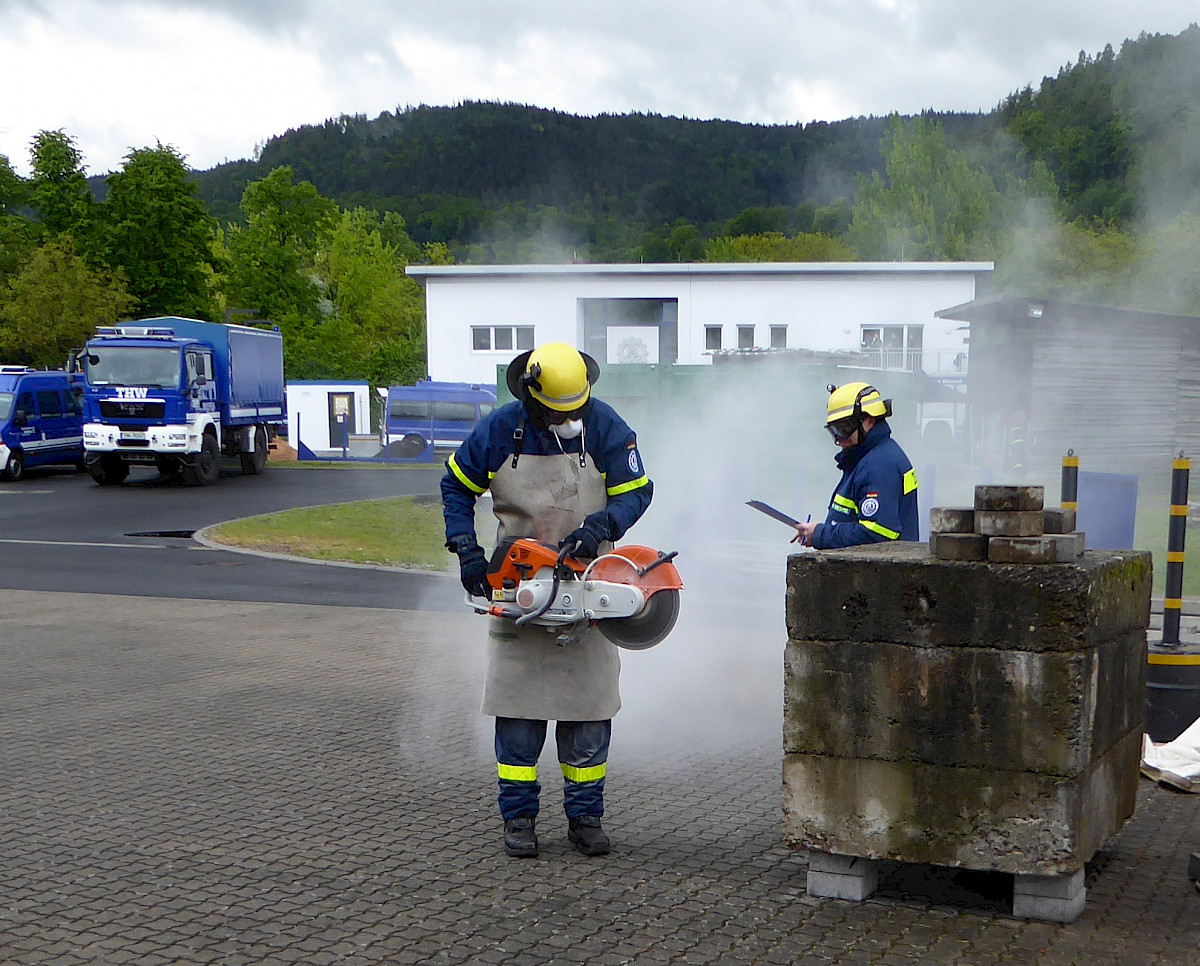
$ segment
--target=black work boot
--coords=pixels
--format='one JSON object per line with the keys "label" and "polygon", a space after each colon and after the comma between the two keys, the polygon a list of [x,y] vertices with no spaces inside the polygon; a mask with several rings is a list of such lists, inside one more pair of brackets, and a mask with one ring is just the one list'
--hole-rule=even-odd
{"label": "black work boot", "polygon": [[504,823],[504,843],[507,854],[511,856],[522,857],[537,857],[538,851],[538,845],[535,830],[535,816],[529,815],[520,815],[510,819],[506,819]]}
{"label": "black work boot", "polygon": [[583,816],[569,820],[569,839],[581,853],[591,856],[607,854],[610,850],[610,840],[601,827],[601,821],[599,816]]}

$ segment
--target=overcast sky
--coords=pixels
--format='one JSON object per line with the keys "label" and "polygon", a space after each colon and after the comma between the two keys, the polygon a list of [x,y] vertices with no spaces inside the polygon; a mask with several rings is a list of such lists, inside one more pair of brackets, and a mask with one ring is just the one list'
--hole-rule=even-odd
{"label": "overcast sky", "polygon": [[113,171],[132,148],[171,144],[197,169],[253,155],[255,145],[295,127],[343,114],[375,115],[414,104],[451,105],[467,99],[510,101],[582,114],[642,112],[766,123],[791,123],[920,110],[989,110],[1012,91],[1052,74],[1084,50],[1091,54],[1143,33],[1178,33],[1200,17],[1200,7],[1182,0],[803,0],[605,0],[486,0],[391,2],[383,0],[0,0],[0,151],[21,175],[29,174],[28,144],[39,129],[62,130],[75,138],[90,174]]}

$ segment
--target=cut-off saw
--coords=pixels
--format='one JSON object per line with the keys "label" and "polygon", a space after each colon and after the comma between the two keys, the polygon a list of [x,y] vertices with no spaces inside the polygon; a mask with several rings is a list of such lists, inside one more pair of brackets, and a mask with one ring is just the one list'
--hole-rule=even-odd
{"label": "cut-off saw", "polygon": [[492,594],[490,604],[468,594],[468,601],[476,612],[514,621],[515,626],[537,626],[557,635],[558,644],[577,642],[593,625],[614,645],[631,650],[645,650],[667,638],[679,615],[679,593],[684,584],[673,562],[678,552],[665,553],[640,545],[620,546],[592,560],[579,560],[570,555],[571,546],[560,549],[529,537],[503,540],[492,556],[487,579]]}

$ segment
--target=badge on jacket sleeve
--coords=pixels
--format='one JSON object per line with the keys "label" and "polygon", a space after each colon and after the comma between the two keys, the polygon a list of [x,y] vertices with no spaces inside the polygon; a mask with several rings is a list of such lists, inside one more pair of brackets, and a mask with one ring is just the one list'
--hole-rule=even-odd
{"label": "badge on jacket sleeve", "polygon": [[871,517],[875,516],[879,509],[879,503],[877,498],[877,494],[870,493],[863,501],[860,507],[860,512],[863,517]]}
{"label": "badge on jacket sleeve", "polygon": [[628,464],[631,472],[636,475],[639,474],[639,463],[636,449],[630,448],[628,455]]}

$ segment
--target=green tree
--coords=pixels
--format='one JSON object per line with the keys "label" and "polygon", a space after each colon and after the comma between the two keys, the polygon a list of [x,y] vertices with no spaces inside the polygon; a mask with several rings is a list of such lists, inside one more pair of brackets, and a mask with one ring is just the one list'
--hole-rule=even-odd
{"label": "green tree", "polygon": [[130,293],[137,299],[139,312],[146,315],[178,315],[203,318],[214,315],[212,291],[215,262],[212,243],[216,225],[198,198],[181,155],[174,148],[160,144],[156,147],[133,150],[124,160],[122,169],[108,177],[109,193],[104,205],[107,263],[113,268],[121,268],[128,280]]}
{"label": "green tree", "polygon": [[648,233],[643,240],[640,253],[643,261],[650,262],[698,262],[704,258],[704,243],[696,226],[684,219],[677,219],[672,225],[662,225]]}
{"label": "green tree", "polygon": [[827,235],[812,233],[802,233],[790,238],[779,232],[767,232],[762,234],[750,235],[728,236],[712,239],[706,244],[704,261],[709,262],[797,262],[820,261],[855,261],[857,256],[854,251],[840,241]]}
{"label": "green tree", "polygon": [[229,263],[224,280],[225,297],[230,307],[254,307],[286,329],[295,329],[319,320],[322,293],[317,281],[316,262],[319,249],[325,243],[338,215],[334,203],[321,196],[310,182],[295,183],[292,168],[285,166],[272,170],[264,179],[246,185],[241,204],[246,227],[231,226],[228,238]]}
{"label": "green tree", "polygon": [[21,272],[9,282],[0,300],[0,351],[6,361],[41,367],[61,367],[72,348],[80,346],[98,325],[110,325],[127,315],[135,303],[120,275],[103,269],[91,269],[76,252],[72,239],[65,235],[49,240],[35,252]]}
{"label": "green tree", "polygon": [[38,214],[42,225],[51,233],[70,233],[83,243],[90,233],[94,215],[94,204],[85,173],[82,156],[75,146],[75,139],[61,130],[49,131],[43,130],[36,135],[31,146],[31,176],[29,201]]}
{"label": "green tree", "polygon": [[1136,262],[1138,249],[1135,237],[1110,226],[1095,227],[1060,221],[1054,210],[1032,208],[1024,222],[1005,234],[998,253],[995,283],[998,290],[1088,302],[1109,303],[1120,302],[1127,291]]}
{"label": "green tree", "polygon": [[[343,213],[331,234],[328,249],[322,253],[319,264],[333,313],[306,333],[310,342],[335,343],[338,348],[326,347],[327,377],[366,377],[375,385],[412,381],[425,373],[423,294],[418,284],[403,272],[407,260],[394,245],[384,240],[381,222],[373,212],[360,208]],[[352,350],[339,369],[334,366],[340,350]],[[402,248],[410,252],[416,248],[400,239]],[[396,239],[394,224],[388,234]]]}
{"label": "green tree", "polygon": [[19,213],[28,200],[30,188],[29,183],[13,170],[6,156],[0,155],[0,287],[18,271],[37,247],[37,227]]}
{"label": "green tree", "polygon": [[861,180],[846,240],[863,258],[886,260],[952,260],[984,255],[993,251],[995,222],[1000,206],[1000,195],[987,172],[970,167],[965,153],[949,148],[941,125],[919,117],[906,122],[893,115],[882,145],[887,180],[877,172]]}

